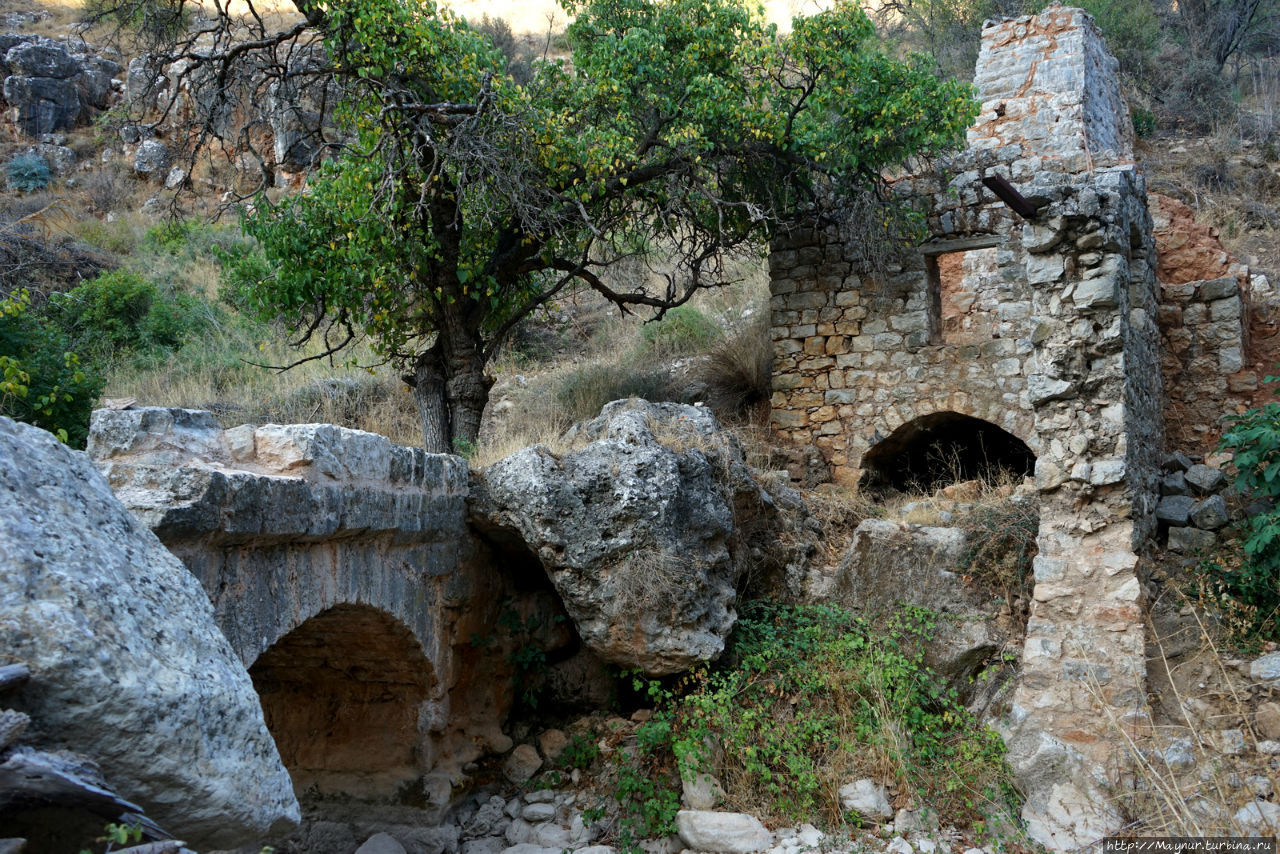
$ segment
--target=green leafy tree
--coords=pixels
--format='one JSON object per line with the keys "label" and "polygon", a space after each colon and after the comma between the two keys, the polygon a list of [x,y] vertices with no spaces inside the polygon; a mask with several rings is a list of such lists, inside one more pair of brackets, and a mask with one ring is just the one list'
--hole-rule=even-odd
{"label": "green leafy tree", "polygon": [[67,338],[61,331],[30,311],[30,297],[26,291],[18,291],[0,298],[0,414],[46,429],[74,447],[83,448],[87,439],[90,414],[105,381],[92,369],[81,364],[78,355],[71,351]]}
{"label": "green leafy tree", "polygon": [[[873,27],[854,2],[799,20],[785,38],[735,0],[568,0],[570,60],[538,61],[525,84],[516,83],[491,40],[429,0],[340,0],[322,5],[299,4],[308,21],[280,34],[250,33],[250,48],[201,54],[217,69],[211,79],[227,81],[242,58],[260,47],[277,53],[305,32],[321,33],[329,74],[343,92],[341,153],[310,178],[307,191],[273,204],[261,199],[246,224],[266,257],[242,263],[231,275],[242,299],[291,323],[301,341],[322,339],[328,356],[364,336],[403,370],[420,413],[426,448],[437,452],[475,441],[491,382],[485,366],[515,325],[566,288],[588,286],[624,309],[660,313],[684,303],[700,288],[724,283],[723,262],[731,253],[758,252],[772,233],[801,215],[856,222],[885,238],[894,222],[881,174],[912,158],[956,145],[976,110],[967,85],[940,81],[920,64],[895,60],[878,51]],[[670,264],[665,286],[618,289],[604,272],[610,265],[635,254]]]}

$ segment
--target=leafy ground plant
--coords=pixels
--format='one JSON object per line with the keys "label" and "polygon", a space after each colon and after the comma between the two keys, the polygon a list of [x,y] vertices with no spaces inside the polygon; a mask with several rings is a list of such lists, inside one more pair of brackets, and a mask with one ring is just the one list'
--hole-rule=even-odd
{"label": "leafy ground plant", "polygon": [[[1280,403],[1273,402],[1235,417],[1221,440],[1220,449],[1232,452],[1235,471],[1234,486],[1240,494],[1271,502],[1272,509],[1254,515],[1243,523],[1242,556],[1234,560],[1227,552],[1203,563],[1202,572],[1210,596],[1227,611],[1228,624],[1239,624],[1241,638],[1275,639],[1280,630],[1280,512],[1274,505],[1280,497]],[[1277,377],[1267,377],[1267,382],[1277,382]]]}
{"label": "leafy ground plant", "polygon": [[[1016,814],[1016,799],[1000,738],[977,721],[921,662],[921,642],[931,634],[934,617],[921,609],[907,609],[875,625],[833,606],[791,606],[759,601],[745,607],[722,664],[700,672],[674,688],[647,683],[657,709],[646,736],[637,731],[637,755],[656,755],[667,740],[682,777],[711,772],[724,784],[726,809],[749,812],[772,824],[794,824],[819,818],[832,829],[858,824],[861,818],[842,809],[838,788],[863,776],[888,782],[897,793],[897,806],[929,806],[958,824],[976,825]],[[713,761],[711,744],[723,749],[723,765]],[[648,803],[662,803],[657,793],[649,793]]]}

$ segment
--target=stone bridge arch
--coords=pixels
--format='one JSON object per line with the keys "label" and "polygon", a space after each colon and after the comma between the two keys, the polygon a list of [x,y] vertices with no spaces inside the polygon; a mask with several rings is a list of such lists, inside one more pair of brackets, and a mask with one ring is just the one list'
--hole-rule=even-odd
{"label": "stone bridge arch", "polygon": [[[450,709],[451,695],[475,689],[465,684],[456,647],[489,616],[486,604],[464,610],[464,602],[498,600],[485,586],[495,582],[478,569],[466,521],[467,467],[463,459],[395,445],[382,436],[326,425],[245,426],[223,431],[211,413],[193,410],[144,408],[94,412],[88,451],[121,500],[200,580],[213,604],[217,622],[259,688],[264,710],[298,791],[338,792],[362,779],[361,792],[388,797],[408,779],[440,772],[442,798],[448,803],[447,769],[436,769],[438,761],[475,759],[476,745],[499,731],[495,704],[463,716]],[[384,748],[362,740],[356,727],[361,714],[393,736]],[[331,747],[332,759],[324,760],[308,740]],[[339,673],[358,676],[358,684],[342,687]],[[314,679],[318,693],[306,694],[305,680]],[[322,707],[332,719],[321,727]]]}
{"label": "stone bridge arch", "polygon": [[436,680],[432,665],[411,630],[390,614],[369,605],[339,604],[309,618],[259,655],[248,671],[262,703],[265,720],[296,789],[326,796],[391,797],[421,774],[418,762],[422,749],[418,718]]}

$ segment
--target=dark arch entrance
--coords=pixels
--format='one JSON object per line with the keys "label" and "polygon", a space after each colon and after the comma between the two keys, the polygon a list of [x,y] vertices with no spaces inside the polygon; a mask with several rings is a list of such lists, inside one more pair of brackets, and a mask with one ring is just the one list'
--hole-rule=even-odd
{"label": "dark arch entrance", "polygon": [[923,416],[905,424],[871,447],[862,458],[862,485],[866,487],[931,492],[953,483],[974,480],[993,482],[1006,474],[1018,478],[1034,474],[1035,457],[1026,444],[1015,436],[989,422],[949,411]]}
{"label": "dark arch entrance", "polygon": [[262,703],[265,720],[299,794],[348,795],[365,800],[391,797],[421,773],[416,760],[419,709],[430,688],[431,668],[417,640],[407,628],[385,612],[365,605],[338,605],[310,618],[263,653],[248,670]]}

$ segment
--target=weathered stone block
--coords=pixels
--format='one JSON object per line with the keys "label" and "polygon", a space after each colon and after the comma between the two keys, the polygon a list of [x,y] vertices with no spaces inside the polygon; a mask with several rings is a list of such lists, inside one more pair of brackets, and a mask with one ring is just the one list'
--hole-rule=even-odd
{"label": "weathered stone block", "polygon": [[1192,525],[1203,530],[1216,530],[1225,526],[1229,520],[1229,513],[1224,498],[1220,495],[1213,495],[1196,503],[1189,511],[1188,517]]}
{"label": "weathered stone block", "polygon": [[1238,284],[1234,277],[1223,277],[1217,279],[1201,282],[1197,288],[1199,298],[1206,303],[1231,297],[1237,296],[1239,291]]}
{"label": "weathered stone block", "polygon": [[1186,481],[1198,495],[1204,495],[1218,491],[1225,485],[1226,480],[1225,476],[1219,469],[1203,464],[1196,464],[1187,468],[1184,477]]}
{"label": "weathered stone block", "polygon": [[1177,526],[1187,526],[1191,509],[1196,503],[1194,499],[1188,496],[1176,495],[1162,497],[1157,506],[1155,513],[1157,520]]}

